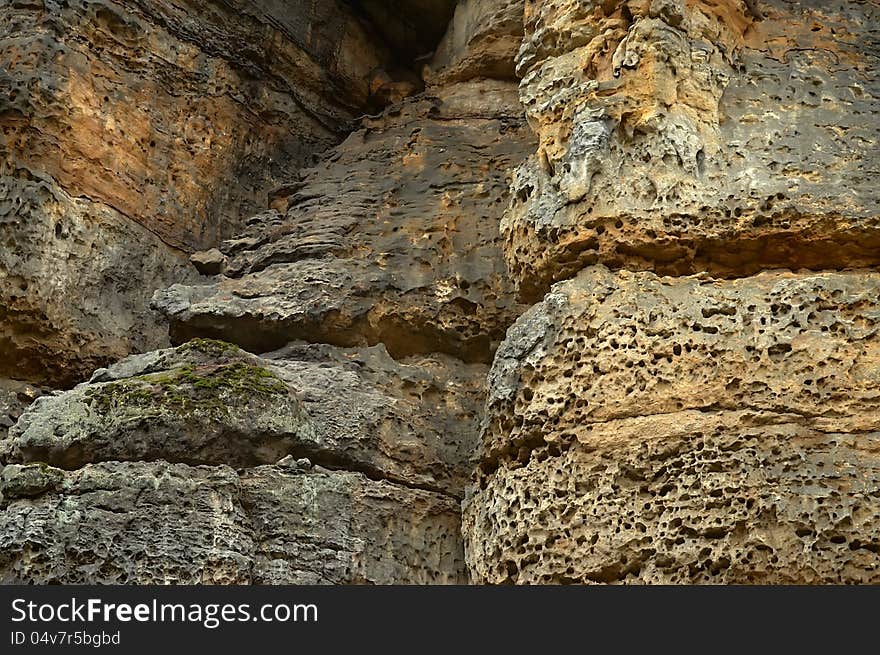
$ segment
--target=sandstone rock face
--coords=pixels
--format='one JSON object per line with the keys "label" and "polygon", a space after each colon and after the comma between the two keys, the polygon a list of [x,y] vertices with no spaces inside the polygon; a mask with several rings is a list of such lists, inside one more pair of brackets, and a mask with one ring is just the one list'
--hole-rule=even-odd
{"label": "sandstone rock face", "polygon": [[156,288],[181,279],[194,280],[198,278],[182,254],[169,249],[157,236],[108,206],[71,196],[49,178],[26,176],[21,179],[0,176],[0,226],[7,241],[0,250],[0,375],[52,385],[68,386],[86,377],[96,368],[123,357],[132,350],[144,350],[168,344],[167,329],[149,308],[149,299]]}
{"label": "sandstone rock face", "polygon": [[370,480],[357,473],[269,466],[251,468],[239,474],[227,466],[190,466],[160,461],[91,464],[75,471],[64,471],[41,465],[7,465],[0,474],[0,579],[4,583],[194,584],[461,583],[465,578],[458,527],[458,504],[445,497]]}
{"label": "sandstone rock face", "polygon": [[[285,13],[270,3],[244,12],[240,21],[284,32],[314,66],[295,68],[283,50],[266,52],[255,72],[272,70],[272,88],[315,101],[289,105],[302,125],[286,123],[291,114],[268,115],[280,135],[307,140],[335,134],[348,106],[375,106],[396,98],[404,101],[361,121],[360,128],[313,166],[300,172],[261,165],[259,181],[287,178],[267,195],[268,207],[213,251],[211,239],[178,244],[201,248],[190,260],[204,276],[165,270],[178,283],[156,294],[153,304],[171,320],[171,340],[183,345],[132,356],[96,370],[87,383],[44,397],[30,407],[1,441],[3,515],[0,530],[0,579],[11,582],[466,583],[459,505],[472,472],[488,364],[505,331],[524,308],[515,302],[503,260],[498,226],[510,186],[509,172],[534,148],[510,73],[523,22],[514,3],[498,3],[491,12],[465,6],[465,35],[446,38],[427,92],[410,99],[423,83],[391,65],[375,69],[381,49],[365,53],[347,36],[322,58],[314,41],[296,38],[317,31],[316,40],[341,28],[329,2]],[[453,4],[411,1],[380,30],[391,53],[431,56],[414,49],[440,40],[434,13],[452,14]],[[221,27],[231,25],[223,9],[201,8],[193,23],[172,26],[198,36],[206,19]],[[318,89],[310,84],[366,68],[363,87]],[[386,3],[350,2],[359,21],[387,11]],[[264,134],[254,135],[252,148],[268,148],[273,141]],[[211,184],[226,188],[230,179],[205,170]],[[228,57],[220,42],[211,57]],[[493,16],[505,16],[493,37]],[[329,96],[343,108],[320,105]],[[245,129],[234,118],[227,128]],[[169,223],[181,235],[189,228]]]}
{"label": "sandstone rock face", "polygon": [[224,276],[206,285],[175,285],[156,294],[154,305],[170,318],[172,339],[179,341],[204,335],[235,342],[255,352],[265,352],[296,338],[348,347],[383,343],[394,358],[437,350],[471,362],[488,362],[506,328],[521,310],[513,298],[500,251],[497,221],[507,201],[508,171],[533,147],[522,119],[512,84],[492,79],[440,87],[368,120],[320,165],[304,172],[301,180],[275,195],[276,208],[250,219],[246,231],[220,246],[229,259]]}
{"label": "sandstone rock face", "polygon": [[[0,485],[0,583],[880,583],[880,195],[877,191],[878,7],[870,1],[720,0],[341,0],[337,2],[92,0],[76,5],[32,0],[16,3],[0,19]],[[73,387],[58,392],[6,378]]]}
{"label": "sandstone rock face", "polygon": [[708,278],[660,278],[651,273],[613,273],[595,266],[557,286],[510,330],[490,373],[480,479],[467,503],[465,528],[471,569],[477,580],[529,582],[877,582],[880,578],[874,527],[880,516],[880,461],[875,454],[880,437],[880,277],[876,273],[818,274],[767,273],[739,280],[719,281]]}
{"label": "sandstone rock face", "polygon": [[523,39],[523,22],[524,0],[464,0],[457,5],[453,19],[431,62],[427,77],[435,84],[462,81],[476,77],[515,80],[515,56]]}
{"label": "sandstone rock face", "polygon": [[507,332],[490,372],[477,475],[465,502],[463,525],[468,565],[474,582],[500,583],[877,583],[880,577],[876,524],[880,517],[880,393],[880,278],[874,268],[847,272],[819,271],[877,266],[879,199],[869,172],[876,167],[878,81],[875,68],[877,11],[875,3],[729,2],[573,2],[526,2],[525,38],[517,59],[521,98],[540,143],[537,152],[516,171],[510,204],[502,225],[508,262],[522,299],[539,301]]}
{"label": "sandstone rock face", "polygon": [[371,39],[359,20],[335,2],[281,5],[264,0],[240,0],[233,3],[93,0],[72,4],[50,0],[5,5],[0,24],[0,221],[4,236],[0,267],[0,374],[66,386],[85,377],[93,369],[130,353],[168,345],[165,332],[145,303],[155,289],[190,279],[183,251],[214,246],[241,224],[241,218],[264,206],[267,191],[292,175],[315,154],[340,141],[367,100],[369,71],[388,59],[385,47]]}
{"label": "sandstone rock face", "polygon": [[240,225],[241,217],[263,206],[266,191],[292,175],[311,155],[335,144],[366,98],[369,69],[382,65],[384,54],[354,19],[332,0],[319,9],[298,3],[282,10],[265,0],[240,0],[220,6],[199,0],[176,3],[154,0],[124,3],[102,0],[66,5],[49,0],[18,4],[4,12],[0,60],[4,65],[3,143],[7,175],[19,168],[50,175],[65,191],[114,208],[159,235],[165,242],[185,248],[213,245]]}
{"label": "sandstone rock face", "polygon": [[679,275],[706,270],[721,276],[741,276],[776,267],[838,268],[876,265],[880,259],[880,225],[871,162],[876,162],[878,91],[876,31],[879,18],[876,4],[860,2],[805,3],[776,0],[760,3],[765,20],[757,20],[744,2],[683,2],[675,0],[608,2],[539,1],[526,3],[526,36],[518,58],[522,101],[540,142],[537,153],[517,170],[513,199],[503,225],[510,268],[524,298],[537,301],[554,281],[565,279],[593,262]]}
{"label": "sandstone rock face", "polygon": [[474,468],[471,457],[476,446],[485,391],[486,366],[478,364],[467,364],[440,354],[415,355],[399,362],[391,358],[383,345],[366,348],[342,349],[320,344],[298,344],[267,355],[264,364],[295,389],[312,426],[315,448],[306,455],[324,465],[362,471],[372,477],[392,480],[415,487],[439,491],[460,498]]}

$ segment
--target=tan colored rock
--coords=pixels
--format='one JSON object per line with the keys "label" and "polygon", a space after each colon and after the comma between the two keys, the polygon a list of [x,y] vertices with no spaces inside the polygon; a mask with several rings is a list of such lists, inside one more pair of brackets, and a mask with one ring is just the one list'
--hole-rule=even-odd
{"label": "tan colored rock", "polygon": [[524,0],[462,0],[456,7],[455,14],[426,72],[426,80],[434,84],[446,84],[481,77],[505,80],[515,80],[515,58],[523,38]]}
{"label": "tan colored rock", "polygon": [[225,269],[227,261],[225,256],[218,248],[213,248],[206,251],[199,251],[195,252],[190,255],[190,260],[200,274],[209,276],[221,274]]}
{"label": "tan colored rock", "polygon": [[538,0],[526,3],[526,37],[518,58],[522,102],[539,139],[538,152],[516,172],[511,205],[502,224],[511,271],[524,298],[535,301],[554,283],[593,263],[679,275],[705,270],[722,277],[749,275],[768,268],[835,268],[870,266],[880,263],[880,213],[871,169],[876,162],[878,94],[876,70],[864,63],[877,54],[868,34],[880,18],[875,4],[837,1],[815,7],[777,0],[760,3],[765,19],[758,21],[745,2],[683,2],[679,0],[588,2]]}
{"label": "tan colored rock", "polygon": [[880,275],[874,272],[830,273],[771,272],[726,282],[703,276],[674,279],[591,267],[572,280],[558,285],[510,329],[492,368],[478,480],[466,503],[464,528],[468,563],[475,580],[485,582],[716,582],[811,583],[878,582],[880,575],[876,530],[880,492]]}
{"label": "tan colored rock", "polygon": [[148,309],[146,302],[157,288],[192,280],[183,251],[214,246],[240,226],[241,218],[265,206],[266,192],[291,176],[316,153],[339,142],[368,99],[367,74],[389,56],[385,48],[370,38],[364,25],[336,2],[282,5],[264,0],[218,4],[201,0],[116,2],[111,0],[65,3],[54,0],[36,0],[4,6],[0,22],[0,221],[4,237],[0,264],[0,375],[67,387],[94,370],[129,353],[167,346],[166,329]]}
{"label": "tan colored rock", "polygon": [[331,0],[325,9],[293,6],[282,10],[263,0],[216,7],[201,0],[180,3],[146,0],[129,5],[103,0],[61,6],[50,0],[14,6],[4,13],[0,56],[5,72],[0,85],[7,93],[1,111],[5,175],[21,167],[50,176],[68,192],[114,208],[160,236],[165,242],[188,250],[215,245],[240,225],[240,218],[264,206],[266,190],[292,174],[315,153],[335,145],[367,98],[367,73],[383,62],[384,52],[370,40],[358,22]]}
{"label": "tan colored rock", "polygon": [[183,341],[193,336],[209,336],[237,343],[254,352],[266,352],[298,339],[349,347],[383,343],[394,358],[437,351],[471,362],[488,363],[496,345],[521,309],[514,300],[499,248],[498,223],[507,198],[509,170],[533,148],[519,109],[514,85],[502,81],[484,80],[434,89],[365,122],[319,166],[304,172],[299,183],[276,193],[287,213],[271,210],[249,219],[246,231],[220,246],[229,259],[226,275],[206,286],[179,284],[156,294],[153,305],[170,318],[172,340]]}

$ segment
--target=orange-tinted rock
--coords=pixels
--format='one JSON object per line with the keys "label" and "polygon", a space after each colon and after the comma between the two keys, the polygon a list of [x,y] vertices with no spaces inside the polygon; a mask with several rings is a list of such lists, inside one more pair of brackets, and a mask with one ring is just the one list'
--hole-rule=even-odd
{"label": "orange-tinted rock", "polygon": [[156,288],[194,278],[183,251],[209,248],[231,234],[244,217],[265,206],[268,191],[345,136],[368,97],[368,75],[389,53],[343,5],[333,2],[283,7],[264,0],[234,3],[89,0],[72,4],[35,0],[4,7],[0,22],[0,219],[4,238],[0,258],[0,374],[67,385],[101,365],[128,353],[167,345],[166,329],[149,310],[147,300]]}
{"label": "orange-tinted rock", "polygon": [[765,19],[757,21],[745,3],[668,0],[613,2],[527,2],[526,38],[518,60],[523,104],[540,141],[537,153],[516,172],[513,199],[503,225],[510,268],[525,298],[537,301],[550,285],[593,263],[680,275],[706,270],[720,276],[741,276],[776,267],[839,268],[880,264],[880,209],[874,176],[880,104],[877,69],[868,62],[877,57],[878,8],[872,3],[834,2],[812,7],[800,2],[761,2]]}

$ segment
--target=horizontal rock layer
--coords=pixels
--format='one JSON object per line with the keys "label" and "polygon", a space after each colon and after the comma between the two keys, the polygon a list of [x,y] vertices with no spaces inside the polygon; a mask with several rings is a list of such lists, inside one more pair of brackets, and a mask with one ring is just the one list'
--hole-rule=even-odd
{"label": "horizontal rock layer", "polygon": [[465,581],[459,507],[476,433],[476,416],[485,372],[441,357],[424,357],[406,364],[394,362],[380,346],[357,351],[301,343],[260,359],[222,342],[197,340],[176,348],[134,356],[94,373],[91,382],[37,399],[0,443],[0,504],[0,581],[40,583],[445,583]]}
{"label": "horizontal rock layer", "polygon": [[706,277],[662,278],[650,273],[615,273],[595,266],[556,287],[511,328],[490,372],[479,479],[465,505],[465,529],[468,563],[476,580],[487,582],[761,582],[810,583],[875,582],[880,580],[880,548],[875,537],[880,491],[880,276],[874,272],[796,274],[778,271],[725,282]]}
{"label": "horizontal rock layer", "polygon": [[875,3],[840,1],[820,4],[775,0],[760,3],[759,13],[744,2],[684,2],[680,0],[585,2],[526,2],[526,37],[518,58],[522,102],[539,139],[539,151],[516,171],[511,203],[502,225],[510,270],[525,300],[538,301],[550,284],[594,263],[679,275],[705,270],[722,277],[746,276],[769,268],[835,269],[880,264],[880,214],[874,182],[880,89],[877,67],[878,10]]}
{"label": "horizontal rock layer", "polygon": [[382,347],[351,351],[316,345],[292,346],[261,359],[222,342],[197,340],[176,348],[131,357],[94,374],[91,381],[66,392],[43,396],[27,410],[0,445],[0,462],[41,462],[71,470],[92,462],[165,460],[193,465],[225,465],[244,467],[275,463],[287,456],[307,458],[326,467],[363,472],[369,476],[460,497],[472,467],[469,457],[475,444],[486,368],[465,365],[441,356],[423,356],[405,363],[394,362]]}
{"label": "horizontal rock layer", "polygon": [[318,584],[460,583],[465,580],[459,532],[458,504],[443,496],[369,480],[360,474],[305,468],[269,466],[254,467],[239,474],[227,466],[191,466],[161,462],[93,463],[71,473],[40,464],[6,466],[0,474],[0,574],[2,583],[61,584]]}
{"label": "horizontal rock layer", "polygon": [[513,85],[502,81],[476,80],[438,88],[368,120],[320,164],[274,196],[274,209],[250,219],[246,231],[220,246],[229,261],[224,275],[204,285],[179,284],[156,294],[153,305],[170,318],[172,340],[183,341],[194,336],[210,336],[234,342],[255,352],[269,351],[297,339],[348,346],[384,344],[393,357],[440,351],[470,362],[489,362],[495,346],[519,311],[501,259],[497,224],[508,195],[507,173],[532,147],[519,110]]}

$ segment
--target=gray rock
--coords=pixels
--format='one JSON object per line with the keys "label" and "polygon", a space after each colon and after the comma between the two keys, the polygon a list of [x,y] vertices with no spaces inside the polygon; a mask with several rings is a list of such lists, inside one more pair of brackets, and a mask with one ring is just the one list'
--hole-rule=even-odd
{"label": "gray rock", "polygon": [[[0,582],[7,584],[226,584],[461,583],[466,581],[459,528],[458,504],[447,497],[370,480],[359,474],[318,470],[307,473],[272,466],[248,469],[240,477],[229,467],[197,467],[161,462],[115,462],[87,465],[73,472],[41,467],[5,467],[0,485],[3,491],[0,515]],[[37,468],[47,481],[36,485],[30,477]]]}
{"label": "gray rock", "polygon": [[315,436],[294,389],[262,365],[259,359],[221,342],[197,341],[181,347],[130,358],[101,374],[101,381],[81,385],[58,396],[44,396],[27,411],[0,444],[0,454],[6,461],[25,462],[39,461],[67,469],[78,468],[87,463],[114,460],[165,460],[195,464],[225,464],[243,466],[273,462],[295,449],[315,449]]}
{"label": "gray rock", "polygon": [[222,274],[225,269],[227,260],[224,254],[215,248],[205,251],[199,251],[190,255],[190,260],[197,270],[203,275],[210,276]]}

